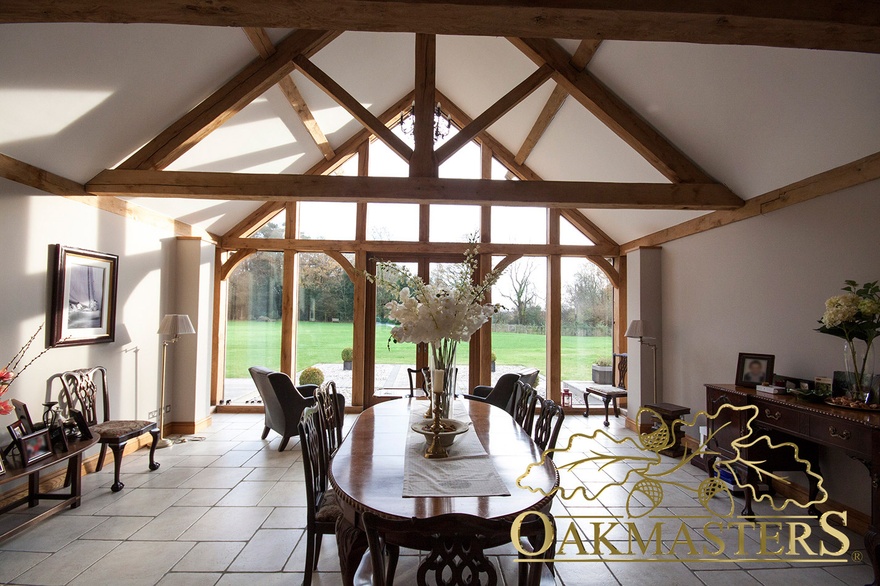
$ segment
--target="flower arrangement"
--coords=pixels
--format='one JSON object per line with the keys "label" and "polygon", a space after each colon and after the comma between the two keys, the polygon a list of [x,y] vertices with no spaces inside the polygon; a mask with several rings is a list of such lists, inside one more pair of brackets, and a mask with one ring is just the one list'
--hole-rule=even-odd
{"label": "flower arrangement", "polygon": [[[19,368],[26,354],[44,326],[41,324],[37,330],[23,346],[19,350],[2,370],[0,368],[0,399],[8,391],[9,387],[15,379],[39,358],[49,350],[49,348],[45,349],[23,366]],[[5,415],[10,413],[14,410],[8,400],[0,400],[0,415]]]}
{"label": "flower arrangement", "polygon": [[[867,372],[873,365],[870,361],[872,356],[871,351],[873,342],[880,334],[880,287],[876,281],[861,285],[848,279],[842,289],[845,293],[833,296],[826,301],[824,314],[816,331],[844,339],[847,343],[847,350],[850,354],[855,382],[855,390],[862,392],[867,391],[862,385],[871,385],[870,376],[873,372]],[[864,355],[859,361],[854,341],[861,340],[867,345]]]}

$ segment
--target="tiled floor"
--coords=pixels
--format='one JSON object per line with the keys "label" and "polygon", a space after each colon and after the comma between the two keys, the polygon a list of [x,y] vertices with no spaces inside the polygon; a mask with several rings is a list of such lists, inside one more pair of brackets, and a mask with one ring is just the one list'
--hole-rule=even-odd
{"label": "tiled floor", "polygon": [[[278,454],[278,435],[272,434],[269,441],[259,441],[262,416],[215,414],[213,426],[201,434],[205,441],[180,444],[159,453],[160,470],[148,472],[145,449],[124,459],[124,491],[115,494],[108,490],[113,478],[110,470],[85,476],[83,506],[55,517],[17,537],[0,544],[0,583],[51,585],[264,585],[301,583],[304,554],[305,501],[300,448],[297,442]],[[817,585],[866,584],[872,580],[870,568],[863,563],[711,562],[690,561],[687,544],[678,543],[674,552],[684,561],[636,563],[627,555],[593,554],[594,530],[589,517],[646,513],[636,521],[647,535],[653,523],[648,517],[665,516],[679,528],[682,518],[705,511],[689,491],[705,477],[696,467],[687,466],[673,474],[681,489],[666,487],[661,505],[651,511],[644,492],[632,497],[622,488],[603,491],[600,502],[581,499],[555,503],[556,516],[576,515],[586,554],[578,556],[575,539],[569,534],[564,557],[591,560],[583,563],[557,563],[557,584],[686,585]],[[580,483],[597,492],[626,463],[614,463],[601,470],[592,463],[563,476],[564,486]],[[316,586],[340,583],[334,539],[325,538]],[[569,416],[559,445],[565,445],[571,433],[590,433],[601,424],[601,417]],[[510,550],[494,551],[506,585],[515,583],[516,569]],[[405,556],[398,570],[396,584],[413,584],[417,557]],[[598,443],[617,455],[637,455],[632,445],[617,445],[606,439]],[[607,534],[608,542],[626,550],[626,532],[617,527]],[[632,435],[621,427],[622,420],[612,420],[611,435],[617,438]],[[736,534],[724,538],[731,556],[738,544]],[[677,538],[674,531],[663,535],[664,548],[671,547]],[[745,548],[757,545],[752,531],[745,532]],[[853,551],[861,548],[861,538],[849,532]],[[695,534],[694,545],[698,550],[708,544]],[[569,527],[570,519],[560,519],[560,534]],[[702,526],[703,521],[685,520],[687,525]],[[561,463],[572,456],[561,456],[556,460]],[[806,541],[816,546],[815,535]]]}

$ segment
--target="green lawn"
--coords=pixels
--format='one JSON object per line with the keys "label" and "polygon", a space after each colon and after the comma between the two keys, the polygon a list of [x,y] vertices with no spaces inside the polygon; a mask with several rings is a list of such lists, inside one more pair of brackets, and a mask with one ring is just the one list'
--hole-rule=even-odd
{"label": "green lawn", "polygon": [[[281,322],[228,321],[227,335],[226,378],[247,378],[249,366],[259,365],[277,369],[280,365]],[[352,323],[301,322],[298,326],[297,371],[317,363],[332,363],[341,361],[340,351],[352,343]],[[611,358],[612,337],[584,337],[562,336],[562,357],[563,379],[576,380],[587,380],[591,378],[590,368],[593,361],[600,357]],[[542,373],[546,372],[545,352],[545,336],[531,334],[493,333],[493,348],[499,365],[509,364],[540,368]],[[414,348],[411,344],[391,344],[390,350],[386,347],[391,327],[376,326],[377,363],[390,364],[413,364]],[[458,353],[459,365],[467,362],[468,344],[461,344]]]}

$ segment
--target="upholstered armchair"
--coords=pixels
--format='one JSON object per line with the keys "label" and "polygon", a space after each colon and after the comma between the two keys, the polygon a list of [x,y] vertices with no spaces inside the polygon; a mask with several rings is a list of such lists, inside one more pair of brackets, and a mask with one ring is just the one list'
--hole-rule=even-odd
{"label": "upholstered armchair", "polygon": [[466,399],[482,401],[491,404],[504,410],[513,415],[516,401],[517,389],[516,383],[520,380],[520,374],[514,373],[508,373],[501,376],[494,387],[480,385],[475,387],[471,395],[464,395]]}
{"label": "upholstered armchair", "polygon": [[249,371],[263,402],[265,414],[264,430],[261,438],[265,439],[271,429],[282,436],[278,451],[284,451],[291,437],[299,433],[298,426],[303,410],[307,407],[315,404],[314,394],[317,389],[317,385],[304,385],[297,388],[288,375],[284,373],[272,371],[263,367],[251,367]]}

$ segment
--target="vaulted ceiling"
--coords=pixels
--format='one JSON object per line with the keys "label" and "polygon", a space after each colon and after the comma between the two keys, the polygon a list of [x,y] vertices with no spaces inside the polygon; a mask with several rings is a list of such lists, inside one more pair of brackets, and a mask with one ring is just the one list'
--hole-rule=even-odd
{"label": "vaulted ceiling", "polygon": [[[706,173],[746,200],[793,182],[880,151],[880,54],[766,47],[609,40],[601,44],[586,69]],[[241,28],[146,24],[2,24],[0,36],[0,153],[83,183],[124,160],[223,85],[258,56]],[[273,86],[171,164],[168,170],[284,174],[304,173],[325,157],[280,88]],[[626,183],[669,183],[665,176],[571,96],[563,104],[525,163],[545,180]],[[310,59],[376,116],[414,90],[414,33],[344,32]],[[438,36],[436,88],[472,119],[537,70],[537,64],[512,43],[500,37]],[[258,202],[135,198],[140,205],[217,233],[224,233],[259,206]],[[701,215],[704,211],[587,208],[581,211],[618,242],[625,242]],[[291,77],[333,150],[363,128],[359,122],[297,70]],[[557,83],[549,79],[487,129],[511,153],[517,154]],[[291,31],[270,28],[269,38],[277,43]],[[18,187],[0,178],[0,193],[13,193]],[[570,55],[576,52],[578,41],[558,41]]]}

